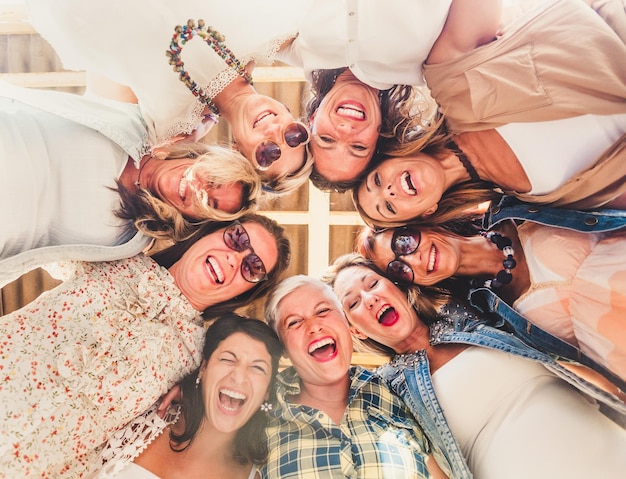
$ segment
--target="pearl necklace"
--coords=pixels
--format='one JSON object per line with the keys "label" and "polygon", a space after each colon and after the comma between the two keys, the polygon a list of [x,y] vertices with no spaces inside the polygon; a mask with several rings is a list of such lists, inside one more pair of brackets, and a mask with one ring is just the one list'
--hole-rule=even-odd
{"label": "pearl necklace", "polygon": [[[512,247],[512,241],[507,237],[495,232],[489,232],[481,231],[480,235],[486,238],[498,247],[504,254],[503,269],[496,274],[494,278],[485,280],[482,286],[492,289],[497,289],[512,282],[512,271],[517,265],[517,264],[514,258],[514,251]],[[475,287],[477,286],[475,278],[469,282]]]}
{"label": "pearl necklace", "polygon": [[206,27],[205,22],[201,19],[198,20],[198,25],[196,26],[194,21],[190,19],[185,26],[176,25],[170,44],[169,50],[166,51],[166,55],[169,59],[169,64],[173,66],[174,71],[178,73],[180,81],[184,83],[194,96],[207,105],[214,115],[219,115],[219,110],[212,100],[207,94],[205,90],[192,80],[189,74],[184,68],[184,63],[180,57],[184,44],[199,35],[225,62],[228,66],[236,70],[239,75],[249,84],[253,83],[252,77],[241,63],[224,43],[225,37],[216,30],[211,27]]}

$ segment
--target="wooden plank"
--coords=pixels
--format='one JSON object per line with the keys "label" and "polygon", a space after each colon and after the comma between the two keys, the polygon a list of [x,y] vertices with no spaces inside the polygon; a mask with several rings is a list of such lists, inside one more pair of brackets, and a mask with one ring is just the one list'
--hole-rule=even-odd
{"label": "wooden plank", "polygon": [[85,72],[63,71],[65,72],[22,73],[14,73],[0,74],[0,80],[25,87],[34,88],[42,88],[76,86],[85,86],[86,82],[86,76]]}

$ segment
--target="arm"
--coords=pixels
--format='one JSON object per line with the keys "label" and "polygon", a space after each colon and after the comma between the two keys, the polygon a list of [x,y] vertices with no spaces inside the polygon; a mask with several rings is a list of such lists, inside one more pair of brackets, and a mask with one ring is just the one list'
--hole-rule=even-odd
{"label": "arm", "polygon": [[105,98],[130,103],[138,103],[137,98],[129,87],[115,82],[102,75],[91,72],[87,72],[87,84],[86,93]]}
{"label": "arm", "polygon": [[433,455],[432,454],[427,457],[426,463],[429,471],[433,479],[449,479],[445,472],[440,468]]}
{"label": "arm", "polygon": [[486,43],[493,41],[499,28],[502,14],[502,0],[453,0],[443,30],[434,45],[425,63],[432,64],[440,63],[451,60]]}

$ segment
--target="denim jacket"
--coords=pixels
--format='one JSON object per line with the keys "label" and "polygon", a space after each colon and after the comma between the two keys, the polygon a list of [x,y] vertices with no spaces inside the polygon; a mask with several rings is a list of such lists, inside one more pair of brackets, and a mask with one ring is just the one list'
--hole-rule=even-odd
{"label": "denim jacket", "polygon": [[[149,149],[147,128],[141,116],[137,105],[61,92],[21,88],[1,82],[0,87],[0,96],[32,106],[93,129],[106,137],[125,151],[137,164]],[[130,232],[120,245],[110,245],[73,244],[46,246],[30,250],[0,260],[0,288],[32,269],[57,261],[71,259],[89,261],[105,261],[116,260],[133,256],[145,249],[151,242],[150,238],[138,232]]]}
{"label": "denim jacket", "polygon": [[[526,204],[512,197],[504,196],[498,205],[492,206],[483,218],[483,228],[487,230],[506,220],[530,221],[545,225],[583,232],[596,233],[613,231],[626,227],[626,211],[614,210],[577,211]],[[469,298],[471,304],[484,313],[494,313],[514,331],[515,335],[539,350],[583,364],[601,374],[622,390],[626,391],[626,382],[622,379],[583,353],[576,347],[564,341],[530,322],[500,298],[491,290],[484,287],[470,291]]]}
{"label": "denim jacket", "polygon": [[[473,477],[462,454],[459,444],[453,436],[435,392],[430,372],[429,363],[425,349],[409,354],[398,355],[389,363],[378,368],[376,373],[386,380],[394,392],[400,396],[410,408],[422,428],[431,441],[434,453],[438,462],[451,478],[462,479]],[[598,388],[559,364],[553,356],[542,352],[523,342],[513,334],[490,326],[487,321],[460,304],[448,304],[441,311],[441,319],[430,327],[430,341],[431,345],[448,344],[465,344],[499,350],[539,362],[552,372],[613,413],[612,418],[622,423],[626,418],[626,405],[614,396]]]}

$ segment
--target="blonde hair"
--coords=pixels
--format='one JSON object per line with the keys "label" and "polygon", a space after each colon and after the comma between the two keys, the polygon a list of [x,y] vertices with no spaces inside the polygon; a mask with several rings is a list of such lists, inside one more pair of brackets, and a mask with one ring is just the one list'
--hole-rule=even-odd
{"label": "blonde hair", "polygon": [[203,206],[202,219],[192,220],[185,218],[179,210],[163,201],[148,189],[142,188],[135,194],[130,193],[118,181],[118,190],[122,200],[120,209],[116,212],[119,217],[133,221],[135,227],[148,236],[176,241],[184,240],[201,225],[208,221],[231,221],[253,212],[258,208],[258,201],[261,194],[261,181],[258,174],[248,160],[239,153],[229,148],[217,145],[209,145],[202,143],[190,143],[178,142],[159,149],[153,156],[165,160],[192,158],[196,159],[192,167],[195,178],[200,178],[203,183],[220,185],[242,183],[242,206],[236,213],[230,213],[213,208],[199,197],[199,203]]}
{"label": "blonde hair", "polygon": [[[424,323],[428,324],[436,319],[439,309],[449,301],[450,294],[442,289],[434,287],[422,287],[415,285],[405,287],[394,285],[406,294],[408,303]],[[364,267],[387,279],[386,275],[370,260],[357,253],[347,253],[336,258],[321,275],[321,280],[325,283],[334,288],[335,282],[340,272],[352,267]],[[370,352],[387,355],[396,354],[392,349],[370,338],[363,339],[353,335],[355,346],[358,351]],[[350,321],[349,315],[346,314],[348,321]]]}

